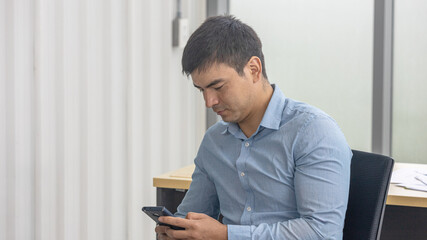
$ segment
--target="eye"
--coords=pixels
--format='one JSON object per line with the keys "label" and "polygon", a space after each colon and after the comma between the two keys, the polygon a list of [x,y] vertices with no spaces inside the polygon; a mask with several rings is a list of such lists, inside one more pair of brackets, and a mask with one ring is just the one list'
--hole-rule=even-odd
{"label": "eye", "polygon": [[221,86],[214,88],[216,90],[220,90],[223,86],[222,84]]}
{"label": "eye", "polygon": [[198,88],[199,92],[203,92],[203,89],[202,88]]}

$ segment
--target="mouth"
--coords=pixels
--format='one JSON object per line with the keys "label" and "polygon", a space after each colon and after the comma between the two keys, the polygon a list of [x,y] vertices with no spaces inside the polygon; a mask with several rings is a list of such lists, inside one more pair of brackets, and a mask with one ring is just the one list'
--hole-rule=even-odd
{"label": "mouth", "polygon": [[226,110],[223,110],[219,111],[215,111],[217,115],[222,115],[225,111]]}

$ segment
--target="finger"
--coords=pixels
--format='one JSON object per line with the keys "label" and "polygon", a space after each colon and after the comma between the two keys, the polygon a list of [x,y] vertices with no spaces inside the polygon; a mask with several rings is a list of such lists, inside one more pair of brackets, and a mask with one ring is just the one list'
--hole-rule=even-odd
{"label": "finger", "polygon": [[166,231],[166,235],[171,239],[188,239],[189,236],[188,231],[182,230],[177,230],[169,229],[167,230]]}
{"label": "finger", "polygon": [[193,220],[199,220],[208,218],[212,218],[211,217],[205,214],[192,212],[190,212],[186,215],[186,219]]}
{"label": "finger", "polygon": [[189,224],[189,220],[177,217],[160,217],[159,220],[160,222],[176,226],[186,228],[188,228],[190,223]]}
{"label": "finger", "polygon": [[157,239],[160,240],[171,240],[171,238],[170,237],[165,234],[167,233],[163,233],[161,234],[157,234]]}
{"label": "finger", "polygon": [[159,225],[155,228],[155,232],[158,233],[165,233],[168,228],[171,228],[168,226],[163,226]]}

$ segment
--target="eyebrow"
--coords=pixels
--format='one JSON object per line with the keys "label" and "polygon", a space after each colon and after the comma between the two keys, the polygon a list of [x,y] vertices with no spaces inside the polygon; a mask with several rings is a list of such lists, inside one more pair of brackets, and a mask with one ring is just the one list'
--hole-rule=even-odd
{"label": "eyebrow", "polygon": [[[223,79],[218,79],[216,80],[215,80],[210,83],[205,87],[208,88],[217,84],[224,81]],[[194,87],[195,87],[199,89],[200,89],[202,88],[198,86],[193,83]]]}

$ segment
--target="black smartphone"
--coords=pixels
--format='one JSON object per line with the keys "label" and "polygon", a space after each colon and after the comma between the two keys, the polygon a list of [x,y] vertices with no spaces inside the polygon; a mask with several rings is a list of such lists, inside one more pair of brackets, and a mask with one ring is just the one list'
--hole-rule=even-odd
{"label": "black smartphone", "polygon": [[161,216],[170,216],[174,217],[174,215],[167,209],[163,206],[145,206],[147,207],[143,207],[142,210],[144,212],[157,223],[158,223],[159,225],[168,226],[172,229],[177,230],[185,230],[185,228],[180,227],[167,224],[159,222],[158,218]]}

